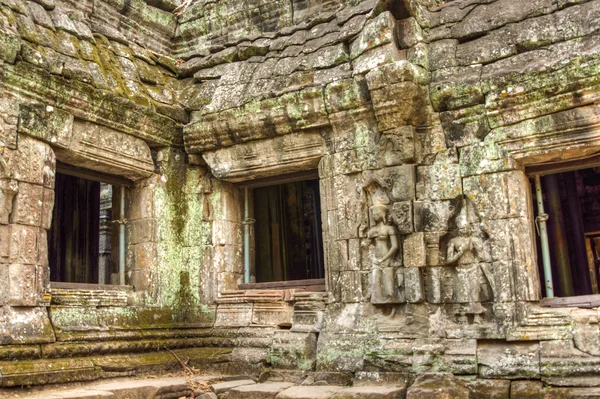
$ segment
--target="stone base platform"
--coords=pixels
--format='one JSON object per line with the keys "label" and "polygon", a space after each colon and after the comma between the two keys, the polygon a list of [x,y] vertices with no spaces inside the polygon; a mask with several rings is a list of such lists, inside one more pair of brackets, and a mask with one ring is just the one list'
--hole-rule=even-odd
{"label": "stone base platform", "polygon": [[[140,379],[114,379],[101,382],[85,383],[67,387],[38,387],[30,389],[0,389],[0,398],[59,399],[255,399],[448,399],[591,399],[600,397],[600,388],[556,388],[544,386],[539,381],[523,380],[514,380],[459,379],[447,373],[436,373],[419,375],[409,387],[394,373],[372,379],[353,379],[354,386],[333,385],[335,373],[313,373],[300,383],[289,381],[277,381],[269,380],[259,383],[247,376],[220,376],[200,375],[171,377],[151,377]],[[321,380],[315,380],[320,377],[331,377]]]}

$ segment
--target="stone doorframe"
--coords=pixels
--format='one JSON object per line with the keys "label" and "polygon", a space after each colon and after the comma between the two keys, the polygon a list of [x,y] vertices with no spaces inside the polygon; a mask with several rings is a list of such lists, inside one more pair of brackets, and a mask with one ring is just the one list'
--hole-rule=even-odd
{"label": "stone doorframe", "polygon": [[[27,143],[31,146],[47,146],[51,156],[47,156],[41,171],[31,170],[30,173],[44,173],[44,180],[50,180],[48,187],[54,188],[54,175],[57,169],[57,163],[62,163],[76,174],[87,173],[84,177],[89,179],[118,184],[126,182],[130,185],[133,181],[143,179],[152,175],[155,169],[149,146],[142,140],[101,125],[78,119],[63,110],[37,103],[20,104],[19,109],[18,133],[23,144]],[[42,227],[46,230],[50,228],[55,197],[53,190],[44,190],[44,211]],[[47,259],[47,247],[44,243],[40,249],[41,258]],[[49,275],[49,266],[46,260],[46,269],[45,276]],[[31,185],[20,183],[25,189]],[[16,201],[18,208],[20,201],[18,197]],[[84,172],[78,171],[80,167]],[[17,181],[19,176],[17,170]]]}
{"label": "stone doorframe", "polygon": [[[300,133],[294,133],[269,139],[245,143],[202,153],[203,158],[214,176],[220,179],[234,184],[239,190],[239,195],[233,196],[233,206],[241,211],[238,223],[228,224],[230,229],[243,229],[244,209],[243,187],[254,187],[263,183],[276,184],[319,177],[318,169],[322,159],[329,151],[329,146],[323,132],[318,130]],[[244,268],[243,256],[231,255],[224,263],[234,263],[233,268],[242,277]],[[328,214],[325,206],[327,199],[327,190],[321,189],[320,193],[322,218]],[[221,282],[219,296],[225,291],[239,288],[240,280],[236,282],[235,286],[226,282]],[[326,277],[328,269],[326,249],[324,247],[324,272]],[[243,240],[243,233],[231,232],[229,233]],[[326,228],[327,223],[323,223],[323,238],[327,235]],[[251,271],[254,270],[254,261],[251,255]],[[254,205],[250,196],[250,209]],[[252,240],[250,248],[254,248]],[[237,247],[243,246],[241,241]]]}
{"label": "stone doorframe", "polygon": [[[536,234],[534,226],[533,209],[534,203],[532,197],[535,190],[530,186],[527,176],[543,170],[548,170],[575,163],[584,169],[585,159],[600,153],[600,109],[595,105],[590,105],[559,112],[507,126],[497,128],[485,138],[486,154],[489,159],[503,159],[505,164],[512,164],[521,177],[511,182],[516,185],[515,191],[526,196],[526,213],[529,224],[529,240],[533,245],[524,249],[526,258],[533,259],[534,263],[527,269],[525,286],[529,288],[530,297],[524,301],[538,301],[542,298],[539,290],[541,277],[538,271],[537,263],[540,256],[535,247]],[[527,326],[529,316],[533,311],[539,319],[539,312],[526,303],[518,314],[521,326]],[[548,310],[549,314],[554,312]]]}

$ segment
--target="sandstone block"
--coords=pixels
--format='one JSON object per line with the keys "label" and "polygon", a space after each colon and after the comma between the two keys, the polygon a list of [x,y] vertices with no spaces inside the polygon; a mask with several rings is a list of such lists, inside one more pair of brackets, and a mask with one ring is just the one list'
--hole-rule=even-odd
{"label": "sandstone block", "polygon": [[344,63],[349,60],[347,52],[343,44],[338,44],[317,50],[317,51],[306,56],[306,63],[309,68],[320,69],[328,69]]}
{"label": "sandstone block", "polygon": [[395,62],[383,65],[380,67],[369,72],[365,76],[370,90],[384,89],[392,84],[402,82],[414,82],[418,84],[429,84],[429,76],[426,71],[426,70],[406,60],[401,60]]}
{"label": "sandstone block", "polygon": [[[487,4],[475,7],[474,11],[470,13],[460,22],[454,25],[451,29],[451,36],[458,38],[468,36],[473,36],[479,33],[483,33],[511,22],[516,22],[535,15],[541,15],[552,11],[552,4],[551,0],[535,0],[525,4],[517,4],[508,0],[503,0],[491,4]],[[495,15],[494,21],[490,21],[489,15]]]}
{"label": "sandstone block", "polygon": [[229,391],[234,388],[244,386],[257,384],[253,380],[247,379],[241,380],[227,381],[211,385],[212,391],[217,394],[221,394]]}
{"label": "sandstone block", "polygon": [[426,251],[425,234],[420,232],[404,235],[402,243],[404,264],[405,268],[426,266]]}
{"label": "sandstone block", "polygon": [[391,215],[392,219],[396,225],[399,234],[408,234],[412,233],[415,229],[413,223],[413,201],[401,201],[393,203],[391,211]]}
{"label": "sandstone block", "polygon": [[470,144],[478,144],[490,131],[490,129],[485,112],[485,106],[480,104],[472,107],[444,112],[440,113],[440,118],[441,124],[446,134],[446,143],[448,147],[463,147]]}
{"label": "sandstone block", "polygon": [[384,167],[391,166],[395,166],[412,163],[419,157],[421,146],[419,142],[419,138],[412,126],[406,126],[396,129],[387,131],[380,136],[379,144],[380,152],[379,150],[380,165]]}
{"label": "sandstone block", "polygon": [[[53,328],[50,322],[46,308],[42,307],[16,307],[6,306],[0,312],[0,342],[3,344],[36,344],[54,342],[55,338]],[[18,362],[1,362],[4,364],[11,363],[15,364],[15,368],[22,370],[22,365]],[[5,370],[1,370],[3,379],[6,375]]]}
{"label": "sandstone block", "polygon": [[438,374],[426,374],[420,375],[408,389],[406,399],[444,399],[448,398],[459,399],[470,399],[469,390],[459,381],[452,375],[447,373],[440,373]]}
{"label": "sandstone block", "polygon": [[541,399],[543,396],[543,383],[540,381],[512,381],[510,389],[510,395],[511,399]]}
{"label": "sandstone block", "polygon": [[330,114],[347,110],[354,110],[358,108],[368,107],[369,97],[368,89],[364,79],[345,79],[329,84],[325,89],[325,103]]}
{"label": "sandstone block", "polygon": [[538,342],[512,342],[491,341],[479,343],[477,353],[479,376],[486,378],[507,378],[516,379],[523,378],[527,379],[534,378],[539,378],[540,372],[540,346]]}
{"label": "sandstone block", "polygon": [[38,255],[38,244],[37,240],[38,234],[38,229],[37,227],[14,224],[10,225],[9,248],[9,259],[14,263],[25,265],[34,265],[37,263]]}
{"label": "sandstone block", "polygon": [[427,93],[421,86],[416,83],[407,81],[397,83],[388,85],[384,88],[371,91],[371,96],[375,113],[380,131],[385,132],[396,129],[400,126],[410,125],[415,126],[426,124],[429,119],[429,110],[427,104]]}
{"label": "sandstone block", "polygon": [[54,107],[41,104],[21,104],[19,111],[19,133],[23,133],[57,147],[67,148],[70,144],[72,136],[72,130],[74,117],[70,114]]}
{"label": "sandstone block", "polygon": [[259,399],[275,399],[278,393],[293,386],[294,384],[286,382],[273,382],[270,383],[246,385],[234,388],[229,391],[228,399],[244,399],[248,398]]}
{"label": "sandstone block", "polygon": [[385,11],[375,18],[367,22],[361,33],[350,45],[350,55],[353,60],[369,50],[382,45],[390,43],[395,45],[395,41],[394,37],[396,21],[392,14],[388,11]]}
{"label": "sandstone block", "polygon": [[0,261],[3,258],[8,258],[10,253],[10,243],[11,227],[8,225],[0,225]]}
{"label": "sandstone block", "polygon": [[397,22],[396,36],[400,47],[403,48],[407,48],[412,47],[418,43],[424,41],[424,33],[422,29],[415,18],[413,17],[403,19]]}
{"label": "sandstone block", "polygon": [[431,100],[433,108],[437,111],[444,111],[457,109],[484,103],[484,98],[480,82],[482,68],[480,64],[466,67],[454,67],[436,70],[432,75]]}
{"label": "sandstone block", "polygon": [[111,174],[123,176],[133,180],[148,177],[154,172],[154,166],[148,145],[142,140],[106,127],[92,123],[77,120],[73,124],[73,137],[69,148],[57,148],[56,152],[64,162]]}
{"label": "sandstone block", "polygon": [[216,315],[215,326],[224,327],[240,327],[250,325],[252,320],[252,314],[253,304],[250,303],[246,304],[241,303],[239,304],[222,304],[218,305]]}
{"label": "sandstone block", "polygon": [[510,392],[511,382],[508,380],[478,379],[477,379],[476,380],[465,382],[471,394],[471,399],[505,399],[510,397]]}
{"label": "sandstone block", "polygon": [[424,301],[425,299],[424,280],[422,274],[421,269],[417,267],[407,267],[404,269],[404,273],[405,291],[406,301],[410,303],[415,303]]}
{"label": "sandstone block", "polygon": [[19,135],[18,149],[15,155],[15,161],[16,165],[13,172],[13,177],[18,180],[24,182],[41,185],[50,188],[54,188],[55,160],[55,154],[48,144],[38,140],[25,136]]}
{"label": "sandstone block", "polygon": [[331,399],[404,399],[406,392],[406,387],[388,386],[365,386],[363,387],[359,387],[347,388],[334,394]]}
{"label": "sandstone block", "polygon": [[465,195],[473,201],[481,217],[487,219],[495,219],[513,217],[527,217],[529,204],[528,201],[528,183],[526,177],[522,171],[510,171],[469,177],[463,179],[463,187]]}
{"label": "sandstone block", "polygon": [[51,226],[52,222],[53,211],[55,202],[55,191],[52,189],[44,187],[43,192],[42,202],[42,206],[41,227],[44,229],[49,230]]}
{"label": "sandstone block", "polygon": [[420,200],[446,200],[453,199],[462,194],[463,190],[460,175],[459,165],[455,164],[440,165],[440,163],[428,166],[421,166],[417,168],[416,197]]}
{"label": "sandstone block", "polygon": [[434,42],[430,44],[429,52],[430,60],[430,66],[431,70],[434,70],[456,66],[456,62],[455,58],[456,48],[458,44],[458,40],[454,39],[442,39]]}
{"label": "sandstone block", "polygon": [[11,215],[11,223],[15,223],[33,226],[40,226],[42,221],[43,201],[43,197],[44,187],[23,182],[19,183],[19,191],[15,197],[13,209]]}
{"label": "sandstone block", "polygon": [[363,74],[383,65],[406,59],[406,51],[398,49],[394,43],[389,43],[369,50],[352,60],[353,72],[354,75]]}
{"label": "sandstone block", "polygon": [[454,213],[457,205],[456,201],[450,200],[445,201],[414,201],[415,227],[415,231],[432,232],[445,232],[450,228],[449,224]]}
{"label": "sandstone block", "polygon": [[19,35],[16,31],[11,29],[7,29],[7,27],[2,27],[0,30],[0,59],[10,64],[14,63],[19,52],[21,47],[21,39]]}
{"label": "sandstone block", "polygon": [[287,389],[283,391],[276,396],[276,399],[327,399],[331,398],[333,394],[343,389],[343,387],[333,386],[295,386]]}
{"label": "sandstone block", "polygon": [[[0,292],[0,306],[6,306],[9,295],[9,265],[7,264],[0,263],[0,283],[3,288]],[[1,230],[0,233],[1,235]]]}
{"label": "sandstone block", "polygon": [[8,304],[14,306],[35,306],[37,302],[36,277],[36,265],[30,265],[10,264],[8,268],[8,287],[9,291],[7,301]]}
{"label": "sandstone block", "polygon": [[0,179],[0,225],[5,225],[9,223],[10,217],[13,210],[13,200],[14,196],[18,193],[18,182],[13,179],[5,179]]}
{"label": "sandstone block", "polygon": [[270,349],[269,356],[270,361],[275,367],[287,369],[294,369],[298,368],[302,370],[311,369],[314,365],[316,359],[317,339],[317,335],[312,332],[302,332],[282,331],[280,330],[275,332],[272,345]]}

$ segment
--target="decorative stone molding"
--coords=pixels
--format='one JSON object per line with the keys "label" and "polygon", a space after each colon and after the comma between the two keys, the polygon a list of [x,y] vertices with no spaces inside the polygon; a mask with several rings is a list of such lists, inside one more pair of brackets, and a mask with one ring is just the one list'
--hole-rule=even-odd
{"label": "decorative stone molding", "polygon": [[73,138],[68,148],[57,148],[54,153],[60,161],[70,164],[106,173],[124,176],[132,180],[149,177],[154,171],[154,164],[150,153],[150,149],[142,140],[116,131],[106,127],[79,120],[75,120],[73,124]]}
{"label": "decorative stone molding", "polygon": [[295,133],[280,137],[241,144],[233,147],[229,147],[203,153],[203,157],[213,173],[218,178],[233,182],[247,180],[250,175],[253,179],[302,171],[316,169],[321,158],[328,150],[327,142],[322,133],[318,131]]}
{"label": "decorative stone molding", "polygon": [[123,290],[94,290],[72,289],[63,289],[51,288],[51,305],[57,305],[75,307],[86,306],[90,306],[94,307],[99,306],[110,306],[123,307],[127,306],[128,292]]}
{"label": "decorative stone molding", "polygon": [[560,161],[592,155],[600,151],[600,105],[594,104],[588,106],[567,110],[518,123],[510,126],[496,128],[486,137],[485,141],[495,143],[498,147],[500,154],[505,153],[509,156],[524,163],[529,164]]}

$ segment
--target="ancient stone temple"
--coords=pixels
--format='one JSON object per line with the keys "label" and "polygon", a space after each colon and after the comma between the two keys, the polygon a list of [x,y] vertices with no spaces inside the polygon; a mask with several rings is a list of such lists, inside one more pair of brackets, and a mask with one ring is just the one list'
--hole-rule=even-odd
{"label": "ancient stone temple", "polygon": [[[261,381],[319,381],[334,385],[400,385],[408,398],[598,398],[600,387],[600,0],[191,0],[0,0],[0,388],[61,383],[178,370],[183,362],[205,374],[243,374]],[[430,396],[442,387],[446,396]]]}

